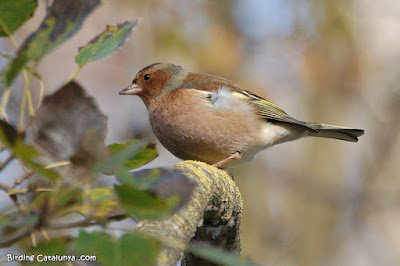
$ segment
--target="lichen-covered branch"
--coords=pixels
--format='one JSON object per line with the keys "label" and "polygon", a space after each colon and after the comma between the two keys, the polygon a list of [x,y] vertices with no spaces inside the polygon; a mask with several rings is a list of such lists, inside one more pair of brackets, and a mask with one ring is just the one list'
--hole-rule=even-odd
{"label": "lichen-covered branch", "polygon": [[[175,265],[181,257],[187,244],[191,241],[201,241],[222,248],[227,251],[238,253],[241,251],[240,236],[240,230],[241,214],[243,207],[240,193],[232,179],[226,172],[204,163],[192,161],[184,161],[176,165],[177,169],[182,170],[185,175],[198,183],[189,202],[175,214],[162,220],[156,221],[142,221],[138,223],[137,230],[150,234],[163,241],[164,247],[158,258],[158,265]],[[182,265],[192,265],[202,263],[201,259],[187,252],[182,259]]]}

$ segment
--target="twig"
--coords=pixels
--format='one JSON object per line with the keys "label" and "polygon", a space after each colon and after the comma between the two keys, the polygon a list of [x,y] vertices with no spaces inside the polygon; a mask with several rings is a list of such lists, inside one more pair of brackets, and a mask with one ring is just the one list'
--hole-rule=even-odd
{"label": "twig", "polygon": [[7,247],[25,238],[31,234],[32,229],[26,229],[25,231],[21,232],[18,234],[9,239],[2,241],[0,241],[0,248]]}
{"label": "twig", "polygon": [[45,169],[49,169],[58,167],[62,166],[66,166],[71,164],[71,162],[69,161],[60,161],[58,162],[57,162],[44,166]]}
{"label": "twig", "polygon": [[6,192],[7,193],[13,188],[8,186],[7,186],[0,183],[0,190],[2,190]]}
{"label": "twig", "polygon": [[14,155],[10,155],[4,162],[0,164],[0,170],[2,170],[15,158]]}
{"label": "twig", "polygon": [[31,242],[32,247],[36,247],[37,245],[37,240],[35,232],[31,232],[30,236]]}
{"label": "twig", "polygon": [[119,221],[128,218],[125,214],[120,214],[116,215],[107,217],[105,220],[96,220],[84,219],[86,220],[71,223],[57,224],[47,224],[46,229],[50,230],[69,229],[79,227],[88,227],[98,225],[104,226],[106,223],[114,221]]}
{"label": "twig", "polygon": [[47,241],[51,240],[51,239],[47,232],[43,229],[41,229],[40,232],[46,240],[49,240]]}
{"label": "twig", "polygon": [[14,181],[13,186],[14,187],[20,184],[26,179],[27,179],[36,173],[32,172],[34,171],[29,171],[31,172],[28,172],[23,175]]}
{"label": "twig", "polygon": [[37,188],[31,189],[33,188],[14,189],[14,188],[2,185],[0,185],[0,189],[5,191],[7,192],[9,196],[18,195],[23,195],[27,194],[31,192],[51,192],[55,190],[51,188]]}
{"label": "twig", "polygon": [[52,230],[69,229],[79,227],[88,227],[98,225],[104,226],[107,222],[118,221],[128,218],[125,214],[121,214],[113,215],[108,217],[103,220],[94,220],[86,219],[82,221],[72,223],[56,224],[49,224],[45,221],[47,217],[44,217],[46,208],[44,208],[40,216],[39,220],[36,225],[31,227],[20,233],[10,238],[0,242],[0,248],[7,247],[33,234],[38,231],[42,233],[47,240],[49,236],[45,230]]}

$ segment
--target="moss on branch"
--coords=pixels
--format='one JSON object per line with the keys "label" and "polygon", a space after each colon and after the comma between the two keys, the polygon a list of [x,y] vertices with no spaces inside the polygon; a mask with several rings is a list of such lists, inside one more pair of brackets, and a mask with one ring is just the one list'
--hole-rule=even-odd
{"label": "moss on branch", "polygon": [[[198,185],[195,189],[192,197],[186,205],[175,214],[162,220],[154,221],[142,221],[138,223],[137,230],[150,234],[161,240],[164,245],[164,247],[158,258],[158,265],[175,265],[181,257],[187,244],[191,241],[198,241],[220,247],[227,251],[238,253],[241,251],[240,237],[240,230],[241,214],[243,207],[241,196],[239,190],[230,176],[224,171],[204,163],[193,161],[185,161],[177,164],[175,168],[183,171],[186,176],[196,181]],[[190,265],[204,263],[201,259],[186,251],[182,260],[182,265]]]}

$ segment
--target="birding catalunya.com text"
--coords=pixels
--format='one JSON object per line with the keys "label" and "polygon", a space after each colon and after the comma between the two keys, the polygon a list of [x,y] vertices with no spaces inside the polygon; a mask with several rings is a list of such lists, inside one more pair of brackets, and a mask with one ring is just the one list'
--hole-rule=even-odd
{"label": "birding catalunya.com text", "polygon": [[29,255],[27,254],[12,254],[8,253],[10,254],[6,254],[7,259],[6,257],[7,262],[11,262],[15,261],[22,262],[54,262],[85,261],[95,262],[98,258],[94,255],[83,255],[79,256],[71,255],[57,255],[59,254],[54,255],[34,254]]}

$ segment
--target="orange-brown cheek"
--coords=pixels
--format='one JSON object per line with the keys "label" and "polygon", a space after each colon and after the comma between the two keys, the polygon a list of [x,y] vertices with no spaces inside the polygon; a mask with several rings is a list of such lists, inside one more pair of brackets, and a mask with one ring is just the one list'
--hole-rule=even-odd
{"label": "orange-brown cheek", "polygon": [[153,82],[148,82],[150,83],[146,84],[146,88],[147,94],[151,95],[152,96],[157,96],[158,92],[157,84],[156,84]]}

